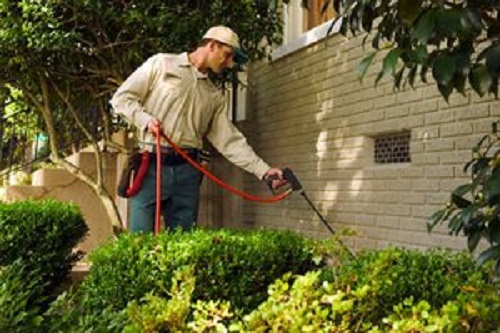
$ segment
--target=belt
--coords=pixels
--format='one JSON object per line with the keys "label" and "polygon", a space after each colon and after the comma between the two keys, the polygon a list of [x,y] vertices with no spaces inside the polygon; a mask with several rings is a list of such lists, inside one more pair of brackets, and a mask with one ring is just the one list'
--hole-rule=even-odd
{"label": "belt", "polygon": [[[161,152],[161,163],[165,165],[173,166],[187,163],[187,160],[185,159],[178,153],[170,147],[162,147]],[[196,161],[198,160],[199,150],[194,148],[183,148],[182,150],[192,159]],[[156,161],[157,156],[156,149],[154,151],[149,153],[151,161]]]}
{"label": "belt", "polygon": [[[161,149],[161,153],[164,154],[179,154],[171,147],[162,146]],[[183,151],[187,153],[194,152],[198,152],[199,150],[200,149],[192,148],[181,148],[182,150]],[[155,146],[153,146],[151,152],[156,153],[157,149],[157,147]]]}

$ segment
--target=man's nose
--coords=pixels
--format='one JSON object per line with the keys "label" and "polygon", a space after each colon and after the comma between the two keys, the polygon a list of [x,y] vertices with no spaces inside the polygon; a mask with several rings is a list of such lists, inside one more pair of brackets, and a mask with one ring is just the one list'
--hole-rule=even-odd
{"label": "man's nose", "polygon": [[235,66],[234,57],[230,56],[232,57],[228,57],[225,62],[224,61],[226,67],[230,69],[231,69]]}

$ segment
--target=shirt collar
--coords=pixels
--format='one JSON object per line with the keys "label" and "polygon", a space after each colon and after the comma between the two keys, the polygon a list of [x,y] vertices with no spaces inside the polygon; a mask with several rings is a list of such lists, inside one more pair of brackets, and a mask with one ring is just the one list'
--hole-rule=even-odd
{"label": "shirt collar", "polygon": [[188,53],[187,52],[183,52],[183,53],[177,55],[176,60],[177,67],[178,66],[186,67],[191,65],[190,64],[188,57]]}
{"label": "shirt collar", "polygon": [[207,78],[208,76],[209,75],[200,72],[194,67],[193,67],[189,61],[188,54],[187,52],[183,52],[176,57],[176,62],[177,66],[184,67],[191,67],[192,69],[195,73],[198,78]]}

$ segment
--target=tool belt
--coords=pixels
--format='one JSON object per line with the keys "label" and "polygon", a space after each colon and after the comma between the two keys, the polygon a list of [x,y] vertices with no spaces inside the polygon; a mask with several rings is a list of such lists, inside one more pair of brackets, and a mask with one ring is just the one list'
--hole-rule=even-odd
{"label": "tool belt", "polygon": [[[157,159],[157,155],[156,151],[152,152],[145,151],[143,152],[136,152],[132,153],[122,173],[118,187],[117,192],[120,197],[127,198],[135,196],[141,188],[149,167],[150,163],[156,163]],[[161,153],[161,165],[176,166],[187,163],[186,159],[169,147],[163,147]],[[189,148],[183,150],[190,158],[198,162],[201,157],[200,151],[197,149]]]}
{"label": "tool belt", "polygon": [[[189,162],[185,159],[178,153],[169,147],[164,147],[161,151],[161,165],[175,166],[184,164]],[[192,159],[198,162],[199,153],[198,149],[191,148],[181,149]],[[157,155],[156,151],[148,153],[150,154],[150,161],[156,163]]]}

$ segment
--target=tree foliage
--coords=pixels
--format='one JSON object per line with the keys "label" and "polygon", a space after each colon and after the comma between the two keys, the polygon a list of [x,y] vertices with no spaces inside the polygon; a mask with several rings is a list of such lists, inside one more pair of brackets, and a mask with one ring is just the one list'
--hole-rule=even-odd
{"label": "tree foliage", "polygon": [[458,186],[451,194],[449,203],[443,208],[432,215],[428,222],[428,228],[430,232],[438,223],[448,222],[448,228],[451,234],[457,235],[463,232],[466,237],[469,250],[474,252],[482,238],[490,245],[481,253],[478,259],[481,264],[492,259],[495,263],[495,270],[500,275],[500,135],[497,130],[497,123],[494,123],[492,133],[484,136],[473,149],[473,158],[464,166],[464,172],[470,172],[471,179],[468,183]]}
{"label": "tree foliage", "polygon": [[[102,185],[102,171],[97,140],[109,140],[111,134],[117,127],[111,116],[108,101],[113,91],[137,66],[154,53],[187,51],[195,47],[206,30],[213,25],[224,24],[230,26],[239,33],[243,47],[247,50],[250,59],[260,59],[268,53],[268,47],[280,39],[281,24],[272,2],[267,0],[252,1],[242,0],[229,2],[220,0],[204,1],[120,0],[24,0],[20,1],[0,0],[0,86],[8,85],[21,91],[26,99],[43,117],[50,140],[52,159],[69,170],[92,187],[98,194],[110,198]],[[78,132],[94,147],[98,168],[98,175],[94,177],[85,174],[64,160],[64,151],[60,148],[70,143]]]}
{"label": "tree foliage", "polygon": [[493,94],[498,98],[498,86],[500,70],[500,0],[396,0],[325,0],[325,6],[332,4],[342,19],[340,32],[346,36],[349,32],[355,35],[364,31],[373,36],[371,46],[375,49],[362,60],[358,67],[361,78],[365,75],[376,54],[383,50],[389,50],[384,58],[382,68],[377,77],[376,82],[388,75],[392,76],[397,89],[408,83],[412,88],[419,77],[425,84],[430,71],[441,94],[447,100],[453,91],[466,95],[467,82],[478,95]]}
{"label": "tree foliage", "polygon": [[271,45],[277,40],[280,26],[277,15],[266,1],[236,1],[228,3],[223,1],[136,1],[132,0],[118,1],[91,0],[77,1],[49,1],[35,0],[17,1],[1,0],[0,5],[0,81],[29,92],[33,103],[60,113],[58,117],[67,120],[69,105],[80,115],[96,112],[101,117],[108,114],[107,100],[116,87],[142,62],[149,56],[157,52],[180,52],[194,48],[205,30],[214,24],[228,24],[240,33],[243,45],[252,59],[261,58],[266,55],[267,49],[259,44],[265,36]]}

